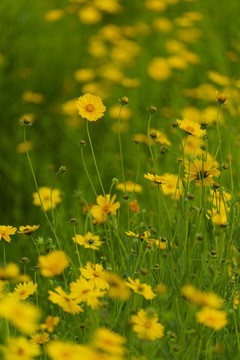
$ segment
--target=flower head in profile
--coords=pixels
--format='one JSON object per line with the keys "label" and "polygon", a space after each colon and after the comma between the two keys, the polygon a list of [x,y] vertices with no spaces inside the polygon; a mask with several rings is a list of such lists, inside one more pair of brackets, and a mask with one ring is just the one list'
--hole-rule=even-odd
{"label": "flower head in profile", "polygon": [[218,103],[219,103],[219,105],[225,104],[226,100],[229,99],[229,96],[227,96],[223,93],[219,93],[217,90],[216,94],[217,93],[216,95]]}
{"label": "flower head in profile", "polygon": [[116,198],[116,194],[111,198],[109,193],[105,197],[101,195],[100,194],[97,198],[97,204],[99,205],[94,205],[91,209],[90,211],[92,215],[97,221],[98,223],[102,223],[106,221],[107,220],[107,216],[110,214],[116,215],[116,210],[120,207],[120,203],[118,202],[114,202]]}
{"label": "flower head in profile", "polygon": [[186,134],[198,137],[198,138],[202,138],[206,133],[206,130],[202,130],[199,123],[196,122],[191,120],[185,119],[183,120],[177,120],[177,124],[178,123],[180,129],[184,131]]}
{"label": "flower head in profile", "polygon": [[18,229],[12,226],[8,226],[0,225],[0,241],[3,238],[5,241],[10,242],[11,242],[11,240],[10,235],[14,235],[16,232],[17,230]]}
{"label": "flower head in profile", "polygon": [[153,341],[157,339],[162,338],[164,335],[164,327],[162,324],[158,323],[158,315],[153,312],[152,310],[146,311],[142,309],[138,311],[137,315],[132,315],[131,317],[131,321],[133,325],[133,330],[136,332],[139,339],[144,340]]}
{"label": "flower head in profile", "polygon": [[[37,192],[33,193],[33,204],[37,206],[41,206],[41,202],[42,201],[43,206],[45,211],[47,211],[53,208],[56,208],[57,204],[61,202],[62,200],[60,191],[57,189],[52,189],[48,187],[40,187],[39,189],[39,195],[38,194]],[[40,200],[39,196],[40,195],[41,199],[41,201]]]}
{"label": "flower head in profile", "polygon": [[142,190],[142,186],[138,184],[134,183],[130,180],[127,180],[125,184],[123,183],[119,183],[116,185],[116,189],[121,190],[123,192],[135,192],[140,193]]}
{"label": "flower head in profile", "polygon": [[67,266],[68,266],[69,262],[66,255],[63,251],[57,251],[57,250],[45,255],[43,255],[39,256],[38,261],[38,266],[39,264],[41,274],[45,277],[51,277],[53,276],[62,274],[62,273]]}
{"label": "flower head in profile", "polygon": [[205,163],[201,160],[195,159],[194,163],[190,162],[186,162],[185,164],[185,168],[186,176],[185,174],[185,179],[187,182],[189,177],[189,181],[191,181],[195,180],[195,182],[196,186],[200,186],[202,184],[205,186],[213,185],[214,181],[212,178],[214,176],[218,177],[219,176],[221,172],[215,167],[212,161],[208,160]]}
{"label": "flower head in profile", "polygon": [[149,180],[155,184],[160,185],[164,184],[168,184],[169,183],[169,179],[168,178],[163,176],[155,175],[148,173],[146,174],[144,174],[144,178]]}
{"label": "flower head in profile", "polygon": [[37,229],[41,226],[39,225],[35,225],[31,226],[27,225],[25,226],[20,226],[19,229],[18,233],[29,235],[30,235],[37,230],[39,230]]}
{"label": "flower head in profile", "polygon": [[208,327],[212,328],[216,331],[222,330],[221,329],[225,326],[226,326],[228,322],[227,317],[227,313],[224,311],[222,311],[207,307],[204,307],[203,309],[196,313],[196,317],[198,322],[203,324]]}
{"label": "flower head in profile", "polygon": [[109,272],[105,272],[104,276],[106,280],[110,287],[108,290],[108,294],[112,299],[116,299],[116,298],[121,300],[126,301],[128,300],[131,294],[129,289],[126,285],[124,280],[116,274],[114,273]]}
{"label": "flower head in profile", "polygon": [[78,98],[76,105],[77,109],[79,110],[79,114],[84,118],[85,118],[90,121],[95,121],[102,117],[103,116],[105,111],[106,111],[106,107],[103,104],[101,97],[87,93],[82,96]]}

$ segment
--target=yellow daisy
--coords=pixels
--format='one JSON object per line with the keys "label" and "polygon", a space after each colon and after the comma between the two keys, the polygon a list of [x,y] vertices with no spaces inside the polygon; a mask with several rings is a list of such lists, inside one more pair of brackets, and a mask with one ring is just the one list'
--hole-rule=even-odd
{"label": "yellow daisy", "polygon": [[105,111],[106,111],[106,107],[103,104],[101,97],[86,93],[86,94],[78,98],[76,105],[77,109],[79,110],[79,114],[84,118],[85,118],[90,121],[95,121],[102,117],[103,116]]}
{"label": "yellow daisy", "polygon": [[194,121],[186,119],[182,120],[177,120],[179,127],[179,128],[183,130],[186,134],[198,137],[199,138],[203,137],[206,133],[206,130],[203,130],[200,128],[200,124]]}

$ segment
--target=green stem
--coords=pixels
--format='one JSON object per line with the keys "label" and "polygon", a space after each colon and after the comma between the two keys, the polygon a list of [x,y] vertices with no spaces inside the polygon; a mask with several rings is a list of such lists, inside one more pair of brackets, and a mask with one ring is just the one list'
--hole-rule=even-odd
{"label": "green stem", "polygon": [[88,171],[86,165],[83,154],[83,149],[81,146],[81,156],[84,168],[90,183],[94,193],[97,198],[97,193],[94,186]]}
{"label": "green stem", "polygon": [[90,134],[89,129],[88,122],[87,120],[86,125],[87,133],[89,141],[92,154],[96,170],[100,184],[103,192],[104,196],[106,196],[105,192],[101,178],[98,168],[95,156],[93,147]]}
{"label": "green stem", "polygon": [[124,105],[122,103],[121,105],[118,118],[118,134],[119,148],[120,152],[121,166],[122,176],[124,184],[125,191],[126,193],[126,183],[124,169],[123,157],[122,148],[121,138],[120,129],[120,117],[122,109]]}
{"label": "green stem", "polygon": [[155,171],[156,175],[157,173],[157,169],[155,161],[152,150],[150,142],[150,127],[152,116],[151,112],[149,117],[148,124],[148,143],[149,149],[153,163]]}

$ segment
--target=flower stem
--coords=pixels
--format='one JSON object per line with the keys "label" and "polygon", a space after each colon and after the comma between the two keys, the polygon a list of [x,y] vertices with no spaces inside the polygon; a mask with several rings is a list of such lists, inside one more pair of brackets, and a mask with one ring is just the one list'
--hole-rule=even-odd
{"label": "flower stem", "polygon": [[122,150],[121,136],[120,131],[120,117],[122,109],[124,105],[122,103],[121,105],[118,118],[118,134],[119,146],[120,154],[121,164],[122,176],[124,184],[125,191],[126,193],[126,183],[124,169],[123,157]]}
{"label": "flower stem", "polygon": [[83,154],[83,149],[81,146],[81,156],[84,168],[90,183],[94,193],[97,198],[97,193],[94,186],[88,171],[86,165]]}
{"label": "flower stem", "polygon": [[93,158],[94,162],[98,177],[100,183],[104,196],[106,196],[105,192],[101,178],[98,168],[94,152],[92,143],[89,130],[88,122],[87,120],[86,125],[87,133],[90,145]]}

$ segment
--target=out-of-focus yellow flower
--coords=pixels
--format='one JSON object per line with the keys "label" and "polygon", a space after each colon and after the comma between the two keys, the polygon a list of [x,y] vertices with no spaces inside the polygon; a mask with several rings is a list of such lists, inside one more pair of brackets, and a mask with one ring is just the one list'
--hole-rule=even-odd
{"label": "out-of-focus yellow flower", "polygon": [[153,19],[152,24],[155,29],[160,32],[166,33],[170,32],[173,28],[173,24],[172,23],[168,18],[163,17],[161,18],[157,18]]}
{"label": "out-of-focus yellow flower", "polygon": [[231,85],[231,81],[230,81],[229,77],[223,75],[215,71],[209,71],[207,74],[209,79],[215,83],[216,84],[222,86],[229,86]]}
{"label": "out-of-focus yellow flower", "polygon": [[76,105],[80,115],[90,121],[95,121],[102,117],[103,116],[105,111],[106,111],[106,107],[103,104],[102,99],[98,96],[93,95],[88,93],[86,93],[86,94],[78,98]]}
{"label": "out-of-focus yellow flower", "polygon": [[141,84],[141,80],[138,78],[128,78],[124,77],[121,82],[122,86],[126,87],[127,88],[135,88],[140,86]]}
{"label": "out-of-focus yellow flower", "polygon": [[29,340],[24,337],[20,336],[21,337],[11,337],[7,339],[7,344],[3,346],[1,346],[1,352],[2,350],[4,356],[4,360],[31,360],[36,357],[40,355],[41,353],[40,347],[36,344],[32,344]]}
{"label": "out-of-focus yellow flower", "polygon": [[224,311],[220,311],[212,308],[206,307],[203,308],[203,309],[196,313],[196,317],[198,322],[203,324],[208,327],[212,328],[216,331],[218,331],[228,324],[227,315],[228,314]]}
{"label": "out-of-focus yellow flower", "polygon": [[131,317],[131,321],[133,324],[133,330],[136,332],[139,339],[143,340],[154,341],[154,340],[162,338],[164,335],[164,327],[162,324],[158,323],[158,315],[153,312],[152,310],[146,311],[142,309],[140,309],[137,314],[138,315],[132,315]]}
{"label": "out-of-focus yellow flower", "polygon": [[100,327],[95,331],[93,344],[98,348],[103,351],[113,355],[120,356],[125,354],[126,350],[123,345],[126,341],[126,338],[118,334],[117,334],[106,328],[102,328]]}
{"label": "out-of-focus yellow flower", "polygon": [[148,173],[144,175],[144,179],[145,178],[158,185],[168,184],[171,180],[169,177],[159,176],[161,175],[155,175]]}
{"label": "out-of-focus yellow flower", "polygon": [[69,263],[68,259],[66,255],[63,251],[59,250],[55,250],[57,251],[53,251],[46,255],[43,255],[39,256],[38,261],[38,265],[40,269],[41,274],[45,277],[51,277],[56,275],[60,275],[68,265]]}
{"label": "out-of-focus yellow flower", "polygon": [[90,6],[86,6],[80,9],[78,13],[79,18],[82,23],[88,25],[92,25],[98,23],[102,18],[101,12],[99,12],[97,8],[89,5]]}
{"label": "out-of-focus yellow flower", "polygon": [[[39,189],[39,195],[37,192],[33,193],[33,204],[37,206],[41,206],[41,203],[40,198],[42,201],[43,206],[45,211],[47,211],[53,208],[56,208],[57,204],[59,204],[62,200],[60,191],[57,189],[52,189],[48,187],[40,187]],[[40,197],[39,196],[40,193]]]}
{"label": "out-of-focus yellow flower", "polygon": [[0,279],[6,281],[21,281],[19,282],[29,281],[29,277],[26,275],[24,275],[20,274],[20,271],[18,266],[14,263],[8,263],[5,268],[0,267]]}
{"label": "out-of-focus yellow flower", "polygon": [[150,141],[150,145],[153,145],[154,143],[155,142],[159,142],[161,144],[165,144],[169,146],[171,145],[171,143],[168,139],[166,135],[162,132],[158,130],[154,129],[150,129],[149,131],[150,135],[152,132],[155,132],[157,136],[154,139],[154,141]]}
{"label": "out-of-focus yellow flower", "polygon": [[119,0],[94,0],[94,5],[100,10],[108,13],[113,14],[119,13],[122,9],[122,7],[119,3]]}
{"label": "out-of-focus yellow flower", "polygon": [[73,343],[59,341],[55,340],[48,343],[46,347],[48,356],[49,356],[51,360],[69,360],[90,359],[94,359],[101,358],[101,354],[96,354],[92,349],[85,347],[87,346],[80,345]]}
{"label": "out-of-focus yellow flower", "polygon": [[68,294],[62,290],[61,286],[57,286],[59,287],[55,288],[55,292],[54,292],[50,290],[48,291],[49,295],[49,300],[53,303],[59,305],[65,312],[73,314],[77,314],[84,311],[83,310],[78,304],[80,302],[73,297],[72,293]]}
{"label": "out-of-focus yellow flower", "polygon": [[153,11],[160,12],[165,11],[167,7],[167,5],[166,1],[162,0],[146,0],[144,4],[147,8]]}
{"label": "out-of-focus yellow flower", "polygon": [[46,13],[44,19],[45,17],[45,21],[50,22],[54,22],[60,20],[64,15],[64,11],[60,9],[53,9],[47,12]]}
{"label": "out-of-focus yellow flower", "polygon": [[10,297],[14,297],[19,300],[23,300],[27,299],[30,295],[34,294],[37,290],[37,288],[38,284],[35,284],[31,281],[27,282],[25,282],[17,285],[12,293],[8,293]]}
{"label": "out-of-focus yellow flower", "polygon": [[210,292],[202,291],[196,288],[192,285],[184,285],[181,290],[181,294],[191,303],[202,306],[205,306],[211,308],[221,308],[223,305],[223,299],[216,294],[212,292]]}
{"label": "out-of-focus yellow flower", "polygon": [[129,207],[132,212],[139,213],[140,211],[140,207],[137,201],[138,200],[134,200],[130,202],[129,203]]}
{"label": "out-of-focus yellow flower", "polygon": [[104,275],[104,279],[106,280],[110,287],[108,290],[108,294],[112,299],[116,299],[116,298],[121,300],[126,301],[129,299],[130,295],[130,291],[126,285],[124,280],[117,275],[117,274],[109,272],[105,272]]}
{"label": "out-of-focus yellow flower", "polygon": [[163,58],[159,57],[155,57],[148,66],[148,68],[147,70],[150,77],[157,81],[164,81],[168,79],[171,75],[171,70],[167,60]]}
{"label": "out-of-focus yellow flower", "polygon": [[142,186],[138,184],[131,182],[133,181],[128,180],[125,184],[123,183],[119,183],[116,185],[116,189],[121,190],[123,192],[135,192],[140,193],[142,190]]}
{"label": "out-of-focus yellow flower", "polygon": [[5,297],[0,303],[0,317],[4,318],[11,322],[19,331],[25,334],[29,335],[33,333],[37,330],[37,322],[39,318],[39,311],[34,305],[27,303],[22,302],[18,300],[14,297]]}
{"label": "out-of-focus yellow flower", "polygon": [[140,281],[141,280],[137,279],[134,280],[129,277],[128,278],[128,282],[126,282],[126,285],[130,288],[136,293],[142,295],[145,299],[149,300],[153,299],[156,295],[154,294],[150,285],[140,283]]}
{"label": "out-of-focus yellow flower", "polygon": [[185,163],[185,181],[194,181],[195,179],[195,186],[199,186],[203,184],[203,186],[208,186],[213,184],[214,183],[213,176],[217,177],[220,176],[220,171],[216,168],[211,160],[207,160],[206,162],[200,161],[202,160],[195,159],[193,164],[191,161]]}
{"label": "out-of-focus yellow flower", "polygon": [[34,145],[34,142],[32,141],[27,141],[25,146],[25,142],[21,142],[17,145],[16,150],[19,154],[25,154],[26,152],[26,144],[27,146],[28,152],[29,152],[33,149]]}
{"label": "out-of-focus yellow flower", "polygon": [[170,67],[174,69],[181,70],[185,70],[188,65],[184,58],[183,57],[174,55],[174,56],[169,57],[167,60]]}
{"label": "out-of-focus yellow flower", "polygon": [[24,102],[36,104],[42,104],[44,100],[44,96],[42,94],[33,92],[31,91],[27,91],[23,93],[22,98]]}
{"label": "out-of-focus yellow flower", "polygon": [[47,342],[49,342],[50,339],[49,334],[50,333],[44,332],[43,333],[39,333],[32,335],[31,334],[31,338],[30,342],[34,344],[38,344],[41,345]]}
{"label": "out-of-focus yellow flower", "polygon": [[76,71],[75,70],[74,76],[77,81],[82,82],[87,82],[93,80],[95,77],[95,71],[94,73],[93,69],[87,68],[82,68],[84,69],[80,69]]}
{"label": "out-of-focus yellow flower", "polygon": [[55,330],[54,329],[58,324],[60,320],[60,318],[58,316],[54,317],[50,315],[46,317],[45,323],[40,325],[41,329],[46,330],[51,333]]}
{"label": "out-of-focus yellow flower", "polygon": [[122,107],[121,104],[117,104],[111,107],[110,106],[109,112],[109,116],[114,119],[118,119],[120,110],[121,108],[121,120],[126,121],[130,119],[132,115],[132,111],[127,107],[126,106]]}

